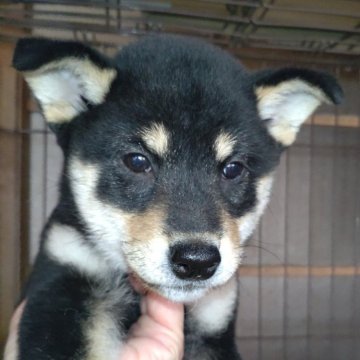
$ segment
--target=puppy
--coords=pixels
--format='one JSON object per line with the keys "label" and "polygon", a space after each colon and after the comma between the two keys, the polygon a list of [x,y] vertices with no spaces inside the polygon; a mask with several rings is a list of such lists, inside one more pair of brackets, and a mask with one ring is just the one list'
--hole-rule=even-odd
{"label": "puppy", "polygon": [[221,360],[239,359],[234,340],[234,323],[237,299],[237,270],[242,258],[243,246],[253,231],[269,199],[274,170],[283,151],[292,144],[301,125],[321,103],[340,103],[343,91],[330,75],[306,69],[287,68],[249,73],[233,57],[219,49],[197,40],[168,35],[150,37],[125,47],[113,60],[80,43],[39,39],[23,39],[17,44],[13,64],[24,76],[39,103],[46,121],[55,134],[65,158],[60,183],[59,201],[43,232],[40,251],[23,295],[27,300],[19,330],[19,360],[117,360],[130,327],[139,317],[139,297],[129,284],[129,275],[136,277],[147,287],[171,300],[186,303],[185,339],[185,359],[198,360],[214,359]]}

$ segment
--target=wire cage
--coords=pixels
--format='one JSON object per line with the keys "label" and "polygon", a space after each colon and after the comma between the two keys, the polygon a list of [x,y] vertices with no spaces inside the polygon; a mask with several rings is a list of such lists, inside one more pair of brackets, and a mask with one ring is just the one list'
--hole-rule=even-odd
{"label": "wire cage", "polygon": [[[295,144],[283,155],[277,174],[271,202],[256,232],[248,244],[244,263],[239,270],[239,308],[237,322],[237,341],[244,360],[315,360],[360,359],[360,197],[360,4],[356,1],[331,0],[331,6],[324,6],[323,1],[215,1],[209,0],[187,1],[41,1],[5,2],[0,8],[0,42],[9,43],[24,35],[84,40],[112,55],[120,47],[149,32],[172,32],[203,37],[235,54],[251,69],[295,65],[330,71],[338,78],[345,91],[345,102],[339,107],[323,106],[303,127]],[[18,259],[14,270],[17,286],[11,288],[14,298],[36,254],[40,232],[57,199],[57,183],[62,161],[61,154],[34,103],[22,87],[15,99],[23,104],[22,109],[16,108],[14,126],[10,127],[0,118],[0,150],[4,149],[1,165],[7,167],[10,161],[16,162],[16,176],[3,176],[0,191],[3,199],[11,181],[16,181],[18,190],[13,212],[19,226],[15,232],[2,234],[0,258],[5,259],[6,234],[17,235],[20,249],[13,257]],[[9,314],[1,319],[3,337],[13,304],[0,299],[0,307]],[[0,286],[5,298],[10,285],[7,280],[8,268],[3,265]],[[0,85],[6,74],[1,71]],[[17,77],[13,86],[21,86]],[[0,95],[8,89],[0,86]],[[2,112],[7,105],[0,102]],[[1,212],[7,206],[0,203]]]}

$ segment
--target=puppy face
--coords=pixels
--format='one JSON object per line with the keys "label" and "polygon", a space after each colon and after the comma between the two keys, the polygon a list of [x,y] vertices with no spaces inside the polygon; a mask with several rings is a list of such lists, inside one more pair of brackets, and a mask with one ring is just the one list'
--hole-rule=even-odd
{"label": "puppy face", "polygon": [[[250,233],[268,198],[273,176],[267,172],[255,173],[256,169],[250,168],[234,139],[229,143],[223,142],[221,152],[229,152],[224,159],[219,157],[219,141],[223,141],[225,133],[220,131],[218,136],[205,138],[202,145],[191,134],[173,137],[170,131],[165,131],[165,125],[156,123],[149,130],[139,127],[131,137],[118,139],[107,139],[101,148],[99,161],[87,158],[91,152],[94,129],[89,129],[88,138],[83,129],[78,134],[84,138],[83,145],[69,160],[69,178],[76,203],[84,219],[92,219],[87,223],[91,234],[97,234],[92,238],[93,245],[113,263],[120,263],[122,253],[128,267],[147,284],[173,299],[184,301],[199,296],[208,288],[226,282],[235,272],[241,257],[241,245]],[[156,153],[154,148],[150,151],[149,132],[155,129],[159,137],[155,143],[159,149],[166,132],[167,152]],[[105,146],[115,147],[119,150],[112,155],[103,157]],[[119,133],[116,128],[110,134]],[[190,140],[194,144],[187,147]]]}
{"label": "puppy face", "polygon": [[[66,190],[60,203],[72,202],[83,226],[87,245],[113,269],[125,269],[141,279],[148,286],[175,301],[194,301],[209,289],[227,282],[235,272],[241,260],[242,246],[253,230],[268,201],[272,182],[272,174],[283,149],[293,141],[301,124],[322,101],[337,102],[342,93],[335,81],[327,75],[298,69],[290,69],[254,74],[247,74],[237,61],[221,51],[203,43],[181,38],[164,36],[145,40],[122,50],[114,61],[106,60],[92,50],[76,43],[59,43],[58,54],[40,57],[33,51],[45,46],[44,40],[33,40],[31,60],[20,62],[25,57],[24,44],[19,44],[14,63],[26,76],[62,146],[66,160],[63,183]],[[44,89],[55,82],[58,91],[50,96]]]}

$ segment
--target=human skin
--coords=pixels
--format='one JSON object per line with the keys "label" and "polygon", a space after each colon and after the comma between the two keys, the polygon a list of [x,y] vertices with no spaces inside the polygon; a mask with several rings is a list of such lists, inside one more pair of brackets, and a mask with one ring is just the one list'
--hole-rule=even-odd
{"label": "human skin", "polygon": [[[141,316],[137,322],[131,327],[128,339],[120,352],[119,348],[119,360],[181,360],[183,356],[184,344],[183,323],[184,325],[184,305],[173,303],[153,292],[149,292],[143,295],[141,302]],[[14,313],[10,325],[9,335],[5,350],[4,360],[16,360],[17,356],[17,335],[18,327],[25,304],[23,301],[18,307]]]}

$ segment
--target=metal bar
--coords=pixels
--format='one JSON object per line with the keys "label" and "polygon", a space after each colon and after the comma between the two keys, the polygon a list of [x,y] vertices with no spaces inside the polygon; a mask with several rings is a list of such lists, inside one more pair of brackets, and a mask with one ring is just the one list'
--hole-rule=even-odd
{"label": "metal bar", "polygon": [[[333,266],[335,267],[327,266],[317,266],[313,265],[309,266],[304,266],[284,265],[284,266],[274,265],[267,265],[262,266],[262,272],[264,277],[281,277],[286,276],[294,278],[300,277],[300,278],[308,276],[310,271],[312,277],[328,277],[332,275],[340,277],[352,277],[360,275],[360,266]],[[242,265],[238,272],[240,277],[257,277],[259,273],[258,266],[250,265]]]}
{"label": "metal bar", "polygon": [[239,6],[250,7],[255,8],[261,5],[262,2],[259,0],[248,1],[244,0],[232,0],[234,1],[226,0],[194,0],[196,1],[191,0],[191,2],[207,3],[214,4],[233,5]]}
{"label": "metal bar", "polygon": [[[20,9],[16,9],[0,7],[0,14],[21,15],[24,17],[28,15],[35,16],[33,15],[48,16],[53,16],[60,17],[58,16],[78,17],[83,19],[86,18],[94,19],[105,20],[105,16],[103,14],[83,13],[69,11],[41,10],[38,9],[34,10]],[[115,21],[115,16],[111,18]],[[20,18],[13,18],[18,20]]]}
{"label": "metal bar", "polygon": [[312,267],[312,247],[313,235],[312,231],[313,221],[312,223],[313,215],[313,181],[314,177],[313,168],[314,144],[314,127],[313,123],[314,119],[314,116],[311,116],[310,133],[310,143],[309,147],[310,153],[310,160],[309,168],[310,166],[309,193],[309,216],[308,221],[309,225],[308,232],[308,246],[307,253],[308,261],[307,286],[306,301],[307,305],[306,328],[306,343],[305,354],[304,358],[310,359],[311,353],[310,341],[312,321],[311,305],[312,295],[312,278],[313,274]]}
{"label": "metal bar", "polygon": [[276,28],[291,29],[299,29],[309,31],[315,30],[319,31],[330,32],[344,32],[350,34],[360,34],[360,29],[352,29],[340,27],[330,26],[313,25],[310,27],[299,24],[283,23],[278,23],[262,20],[252,20],[245,18],[237,16],[220,16],[212,14],[206,13],[192,13],[187,11],[161,10],[154,10],[140,9],[147,13],[157,14],[170,16],[185,17],[198,19],[215,20],[223,21],[229,23],[251,24],[258,27]]}
{"label": "metal bar", "polygon": [[[236,0],[196,0],[190,2],[195,3],[203,3],[229,5],[233,5],[256,8],[263,7],[269,10],[282,11],[286,11],[300,13],[314,14],[336,16],[356,18],[360,15],[353,12],[334,10],[328,7],[320,8],[310,8],[294,5],[290,7],[282,5],[265,3],[264,1]],[[93,7],[102,7],[106,6],[110,8],[117,8],[117,5],[109,4],[105,2],[82,1],[64,0],[59,1],[55,0],[30,0],[28,1],[4,1],[3,4],[25,3],[67,5]],[[136,5],[132,5],[129,1],[124,1],[124,5],[128,4],[127,6],[139,9],[140,5],[146,7],[146,1],[140,2]],[[157,3],[159,8],[165,6],[161,3]]]}
{"label": "metal bar", "polygon": [[[342,35],[341,38],[336,41],[332,44],[327,45],[327,48],[323,49],[326,50],[324,51],[334,49],[336,46],[344,44],[347,39],[351,38],[352,35],[347,33],[346,33]],[[354,28],[359,29],[360,29],[360,23]],[[360,45],[358,41],[356,46]]]}
{"label": "metal bar", "polygon": [[[197,13],[181,10],[160,8],[155,6],[143,5],[133,5],[122,3],[120,8],[131,10],[139,10],[148,13],[171,16],[184,17],[197,19],[216,20],[236,24],[238,23],[247,24],[251,23],[255,26],[262,27],[266,27],[290,29],[299,29],[309,31],[315,30],[327,32],[343,32],[349,34],[360,34],[360,29],[352,29],[340,27],[328,26],[313,25],[309,27],[299,24],[283,23],[279,23],[261,20],[251,20],[243,17],[235,16],[220,16],[215,14],[203,12],[201,13]],[[47,0],[41,1],[38,0],[31,3],[46,3],[61,5],[67,4],[68,5],[76,5],[100,7],[118,8],[118,5],[102,3],[84,2],[81,3],[72,1],[63,1],[61,4],[57,1]]]}
{"label": "metal bar", "polygon": [[353,12],[341,11],[331,9],[331,7],[317,8],[310,8],[302,7],[294,5],[288,6],[284,6],[275,4],[275,5],[265,3],[264,2],[262,6],[270,10],[283,11],[293,12],[297,13],[301,13],[314,14],[323,15],[338,16],[345,17],[358,18],[359,14]]}
{"label": "metal bar", "polygon": [[[257,340],[261,339],[270,340],[278,340],[279,337],[276,335],[265,335],[260,337],[256,336],[238,336],[237,339],[246,340]],[[310,336],[311,339],[317,339],[328,340],[328,337],[325,335],[319,335],[315,334]],[[291,335],[290,334],[289,339],[303,339],[303,335]],[[349,339],[349,335],[339,335],[338,334],[337,339]],[[356,339],[357,338],[357,334],[353,334],[355,335],[350,337],[351,339],[355,338]],[[348,360],[358,360],[355,357],[350,359],[345,359]],[[303,359],[309,360],[309,358],[307,358],[303,357]],[[318,360],[325,360],[323,359],[315,359]],[[330,358],[325,359],[330,360]],[[338,360],[340,359],[335,359]]]}
{"label": "metal bar", "polygon": [[[352,353],[354,354],[354,358],[359,358],[360,354],[360,350],[359,341],[360,336],[358,330],[360,323],[360,315],[359,306],[360,300],[359,296],[360,292],[360,276],[354,276],[353,285],[353,289],[352,304],[354,316],[352,318],[352,324],[349,325],[352,327],[352,333],[356,335],[352,342]],[[357,173],[357,194],[355,194],[356,203],[355,204],[354,234],[353,242],[354,246],[354,252],[353,264],[360,273],[360,246],[359,242],[360,236],[360,156],[358,156]],[[357,107],[358,113],[358,141],[360,146],[360,102]],[[358,88],[357,90],[360,94],[360,67],[357,72],[358,84]]]}
{"label": "metal bar", "polygon": [[[85,1],[63,0],[60,1],[56,0],[26,0],[22,1],[4,1],[1,3],[10,5],[19,4],[35,4],[52,5],[65,6],[63,5],[76,6],[90,7],[97,8],[103,8],[107,7],[110,9],[117,9],[119,5],[115,5],[112,3],[106,4],[106,2],[92,1]],[[147,8],[149,3],[145,0],[144,1],[124,0],[122,1],[122,6],[126,6],[130,9],[135,9],[140,10],[140,8]],[[155,8],[155,9],[167,7],[166,4],[159,2],[158,3],[153,1],[151,9]]]}
{"label": "metal bar", "polygon": [[289,275],[288,271],[289,263],[288,264],[289,256],[289,248],[288,244],[289,234],[289,223],[288,225],[289,217],[288,218],[289,211],[289,207],[288,203],[289,195],[289,180],[290,164],[291,148],[283,155],[286,156],[286,167],[285,188],[285,192],[284,217],[285,215],[284,224],[284,235],[285,239],[284,244],[284,265],[283,288],[284,303],[283,310],[283,337],[282,356],[283,360],[287,360],[288,345],[286,337],[288,332],[288,310],[289,312],[288,295],[289,288],[288,279]]}
{"label": "metal bar", "polygon": [[[119,29],[119,31],[122,27],[122,17],[121,10],[120,8],[116,10],[116,21],[117,29]],[[117,0],[118,7],[119,6],[121,6],[121,0]]]}
{"label": "metal bar", "polygon": [[[338,152],[339,139],[338,124],[338,116],[339,112],[338,107],[334,108],[335,123],[333,135],[334,137],[334,155],[332,167],[332,189],[331,200],[332,204],[331,207],[332,211],[331,212],[332,221],[330,242],[331,252],[330,264],[331,268],[330,283],[330,295],[329,302],[330,306],[329,327],[329,336],[330,342],[329,346],[331,354],[334,350],[334,341],[335,333],[334,335],[335,321],[334,313],[335,309],[335,303],[334,299],[335,295],[335,275],[334,271],[335,265],[335,250],[334,227],[337,222],[334,216],[334,210],[336,206],[337,185],[335,181],[337,177]],[[339,68],[336,66],[335,73],[337,78],[340,78]]]}
{"label": "metal bar", "polygon": [[[276,52],[270,51],[271,47],[258,46],[257,48],[229,48],[226,50],[242,60],[250,59],[255,60],[283,61],[291,57],[296,58],[298,63],[324,65],[331,65],[340,64],[346,66],[360,66],[360,61],[359,57],[347,54],[334,53],[324,54],[312,54],[312,56],[305,55],[312,52],[310,51],[301,51],[301,49],[295,48],[288,49],[284,48],[278,48]],[[142,36],[153,32],[122,28],[117,34],[123,37],[132,36]],[[116,48],[120,45],[112,42],[98,41],[93,41],[90,43],[94,46],[103,46],[111,48]],[[5,34],[0,32],[0,40],[6,42],[16,42],[19,37],[10,34]]]}
{"label": "metal bar", "polygon": [[[105,26],[96,24],[85,24],[73,22],[67,22],[48,20],[35,20],[29,19],[19,20],[2,18],[0,15],[0,25],[8,25],[23,28],[29,27],[30,28],[46,28],[66,30],[75,30],[100,33],[105,33],[123,35],[143,35],[152,33],[152,31],[140,31],[133,28],[124,28],[119,30],[117,27],[112,27],[106,28]],[[223,35],[222,31],[212,31],[211,33],[207,30],[203,30],[196,28],[186,27],[188,28],[173,27],[173,32],[179,31],[190,30],[197,34],[202,36],[219,35]],[[314,52],[310,49],[303,49],[293,46],[282,46],[278,44],[268,45],[262,43],[255,45],[259,48],[277,48],[275,47],[291,50],[300,50],[308,52]],[[235,34],[234,37],[251,40],[264,41],[270,41],[272,39],[249,35]],[[355,64],[360,62],[359,58],[354,58]],[[309,62],[313,62],[314,59],[309,59]],[[112,45],[110,42],[108,45]],[[230,51],[234,51],[231,48]]]}
{"label": "metal bar", "polygon": [[[119,32],[119,28],[117,26],[109,27],[99,24],[92,24],[90,25],[77,22],[55,21],[51,20],[11,19],[4,17],[0,17],[0,24],[2,23],[6,25],[21,27],[27,26],[33,28],[39,27],[64,29],[81,30],[91,32],[100,32],[114,34],[124,34],[124,32],[130,32],[134,33],[139,31],[131,28]],[[292,41],[292,45],[281,44],[282,39],[274,39],[270,37],[262,37],[254,35],[239,34],[232,34],[233,38],[243,39],[261,42],[254,44],[258,47],[265,48],[275,48],[298,49],[309,52],[315,52],[311,49],[301,48],[302,41]],[[195,27],[183,26],[174,26],[171,28],[175,31],[191,31],[202,36],[224,35],[222,31],[204,30]],[[330,50],[332,45],[338,41],[334,40],[328,40],[317,38],[316,41],[322,43],[322,47],[328,48]],[[347,41],[346,44],[353,47],[358,46],[357,42],[353,42]],[[145,19],[136,19],[137,23],[141,22],[146,23]],[[340,54],[345,50],[339,50]],[[274,42],[272,45],[269,43]],[[359,54],[360,52],[360,46],[359,48]]]}
{"label": "metal bar", "polygon": [[[262,320],[263,316],[262,302],[263,296],[262,297],[263,275],[263,266],[262,247],[259,248],[258,267],[259,272],[258,279],[258,322],[257,326],[258,330],[258,360],[263,360],[263,348],[262,350],[263,345],[261,340],[263,336],[263,324]],[[263,239],[263,221],[260,221],[258,228],[259,244],[262,245]],[[260,69],[263,69],[268,67],[268,65],[264,60],[261,64]]]}
{"label": "metal bar", "polygon": [[91,32],[100,32],[113,34],[117,34],[119,33],[118,29],[114,28],[107,28],[103,25],[93,24],[89,24],[76,22],[62,21],[51,20],[33,19],[13,19],[5,18],[0,16],[0,25],[7,25],[19,27],[24,28],[24,29],[28,27],[33,28],[39,27],[46,28],[56,28],[62,30],[75,30]]}

